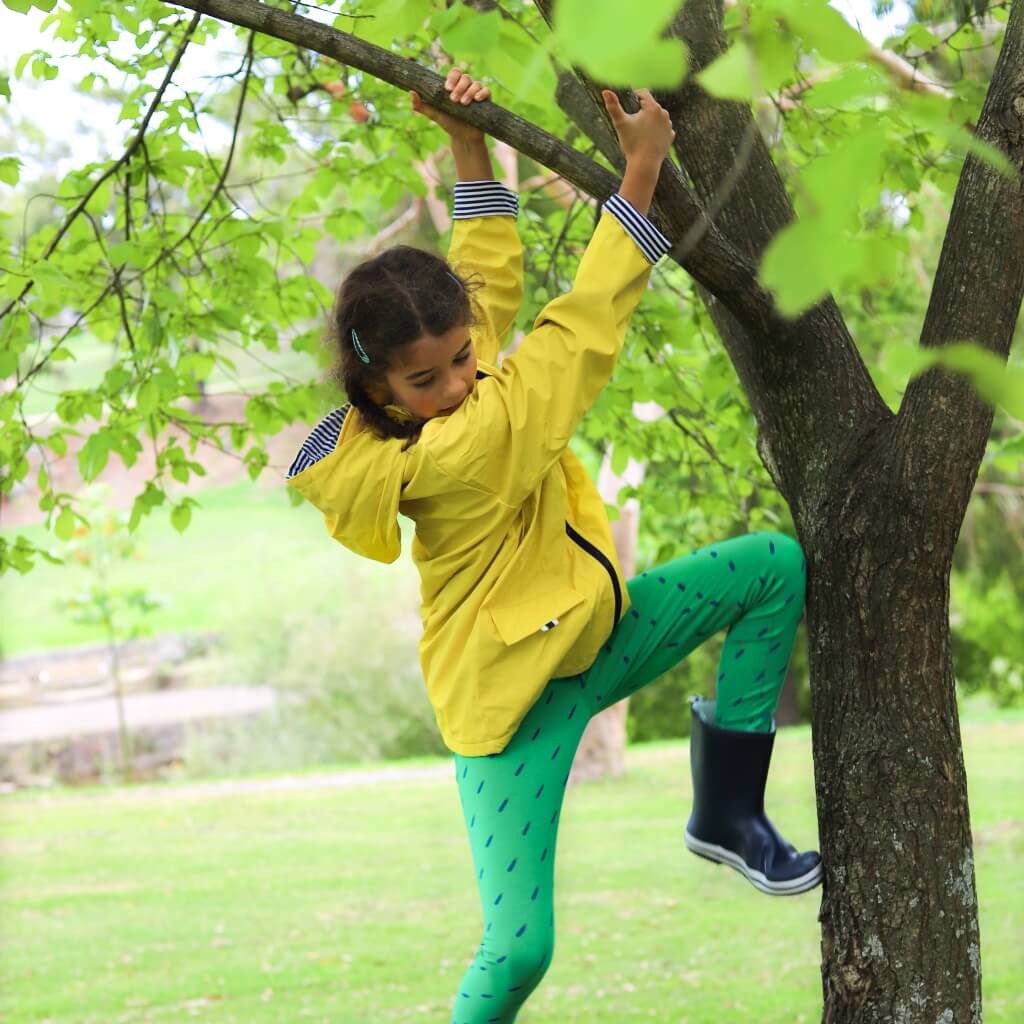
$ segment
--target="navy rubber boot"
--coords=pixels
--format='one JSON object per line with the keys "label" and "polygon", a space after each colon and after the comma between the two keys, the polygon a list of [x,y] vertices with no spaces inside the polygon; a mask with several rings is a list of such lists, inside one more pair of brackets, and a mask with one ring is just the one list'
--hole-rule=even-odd
{"label": "navy rubber boot", "polygon": [[694,799],[692,812],[684,835],[688,850],[709,860],[731,866],[745,876],[757,889],[772,895],[793,895],[810,889],[822,883],[821,856],[815,851],[799,852],[781,836],[764,813],[764,794],[775,736],[774,720],[771,733],[725,729],[714,724],[715,703],[696,697],[691,700],[692,726],[690,748]]}

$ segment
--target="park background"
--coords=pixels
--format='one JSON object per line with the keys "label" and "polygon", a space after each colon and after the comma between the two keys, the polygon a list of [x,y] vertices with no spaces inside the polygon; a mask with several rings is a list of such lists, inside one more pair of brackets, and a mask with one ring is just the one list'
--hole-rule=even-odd
{"label": "park background", "polygon": [[[402,520],[404,556],[391,567],[364,562],[328,539],[316,511],[290,503],[282,478],[313,421],[268,429],[265,467],[205,444],[192,456],[206,471],[166,486],[171,499],[195,498],[186,528],[154,513],[129,535],[123,524],[155,464],[146,448],[130,469],[114,458],[87,484],[76,442],[51,465],[56,479],[87,502],[95,528],[60,537],[46,527],[32,476],[5,499],[0,526],[65,560],[0,580],[0,741],[7,791],[2,798],[3,1021],[211,1020],[440,1021],[477,940],[479,912],[455,789],[418,672],[418,579],[408,555],[412,524]],[[630,702],[624,772],[569,789],[558,856],[559,956],[523,1020],[811,1021],[821,1014],[815,896],[768,902],[737,878],[687,855],[681,843],[689,797],[686,695],[711,692],[720,636]],[[983,942],[986,1020],[1011,1021],[1024,1014],[1024,893],[1016,864],[1024,850],[1024,764],[1024,514],[1018,419],[1000,409],[954,563],[950,609],[972,811]],[[644,392],[641,355],[624,359],[615,383],[572,443],[594,478],[626,485],[615,500],[635,515],[637,573],[721,536],[792,525],[754,450],[753,418],[707,317],[677,267],[659,268],[630,335],[679,338],[677,369],[700,413],[701,435],[684,451],[643,414],[658,397]],[[286,123],[296,147],[270,138],[269,103],[242,118],[232,176],[259,205],[296,224],[297,267],[327,289],[382,241],[445,248],[434,203],[447,204],[454,172],[437,137],[414,170],[419,186],[382,161],[379,180],[336,180],[308,157],[329,135],[390,161],[387,131],[427,134],[379,85],[352,78],[342,96],[324,89],[293,106]],[[1,152],[19,156],[19,176],[0,187],[0,209],[10,238],[29,236],[62,213],[53,198],[68,172],[123,149],[129,85],[67,90],[90,70],[57,41],[37,34],[42,11],[3,22],[32,28],[4,40],[11,101],[0,107]],[[893,191],[886,199],[893,223],[907,232],[909,272],[890,288],[851,289],[842,304],[881,391],[895,404],[905,380],[885,359],[889,340],[915,334],[943,235],[951,194],[936,177],[909,204]],[[247,417],[251,399],[277,381],[314,383],[324,370],[316,345],[240,346],[208,375],[190,410],[209,424]],[[793,834],[814,835],[805,635],[800,627],[769,790],[769,807]],[[56,414],[63,393],[96,385],[110,365],[110,340],[82,333],[70,358],[39,375],[23,409],[36,423]],[[241,61],[241,42],[225,31],[191,72],[204,99],[203,144],[220,159],[230,143],[233,105],[210,76]],[[521,228],[538,253],[548,248],[567,207],[537,166],[503,152],[498,173],[525,183]],[[571,267],[591,229],[585,207],[552,259],[531,258],[518,336]],[[847,4],[876,44],[896,50],[920,14],[902,6],[884,22]],[[122,731],[100,715],[120,691],[129,716]],[[602,443],[608,422],[633,412],[616,450]],[[130,739],[135,784],[124,784],[124,739]],[[40,63],[18,59],[37,47],[53,55]],[[317,317],[305,317],[300,338],[318,331]]]}

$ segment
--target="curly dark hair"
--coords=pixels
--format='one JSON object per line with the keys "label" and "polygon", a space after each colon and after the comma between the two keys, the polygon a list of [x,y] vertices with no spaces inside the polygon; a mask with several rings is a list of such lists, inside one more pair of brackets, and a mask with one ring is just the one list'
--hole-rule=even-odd
{"label": "curly dark hair", "polygon": [[[481,321],[472,293],[485,283],[475,274],[469,281],[457,276],[444,258],[408,245],[396,245],[352,268],[339,286],[326,339],[336,359],[329,372],[330,379],[339,386],[378,438],[407,437],[403,452],[418,440],[425,421],[414,418],[406,422],[395,421],[371,396],[371,389],[381,392],[387,389],[385,374],[393,366],[397,352],[426,334],[440,336],[459,326],[473,326]],[[370,362],[364,363],[356,352],[351,334],[353,327]]]}

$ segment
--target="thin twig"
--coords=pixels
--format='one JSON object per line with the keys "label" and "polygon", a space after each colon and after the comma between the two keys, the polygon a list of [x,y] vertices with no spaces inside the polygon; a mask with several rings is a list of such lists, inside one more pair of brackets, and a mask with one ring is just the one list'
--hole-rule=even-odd
{"label": "thin twig", "polygon": [[[76,218],[102,184],[127,162],[141,143],[150,120],[162,102],[163,95],[175,72],[195,29],[199,23],[201,15],[197,13],[193,17],[160,85],[145,116],[138,132],[121,157],[99,177],[82,200],[68,216],[41,258],[45,260],[51,255]],[[16,298],[12,299],[0,314],[0,321],[8,314],[12,308],[20,302],[35,283],[34,279],[28,282]]]}

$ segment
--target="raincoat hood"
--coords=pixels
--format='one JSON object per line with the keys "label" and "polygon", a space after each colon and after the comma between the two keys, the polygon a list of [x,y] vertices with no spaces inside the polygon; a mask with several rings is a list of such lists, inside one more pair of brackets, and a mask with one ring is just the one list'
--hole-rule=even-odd
{"label": "raincoat hood", "polygon": [[[346,405],[321,421],[322,443],[332,449],[317,465],[317,472],[299,473],[292,484],[314,505],[324,511],[326,529],[333,537],[357,554],[385,563],[394,563],[402,552],[398,516],[403,486],[403,461],[399,455],[404,439],[389,439],[383,442],[367,428],[353,407]],[[400,422],[412,419],[401,407],[389,405],[385,409],[391,417]]]}

